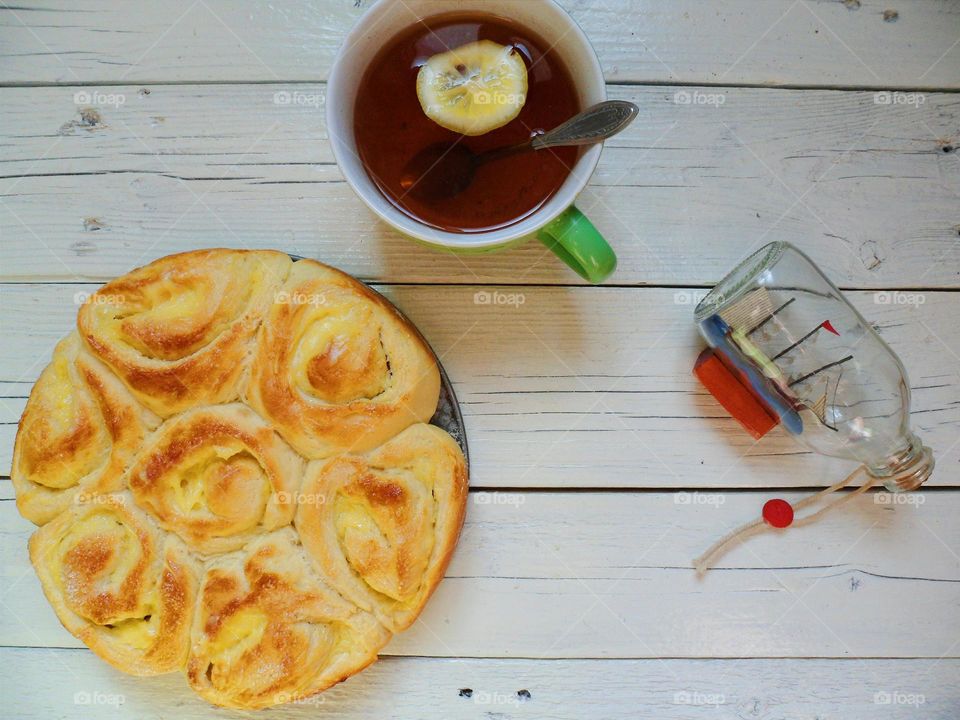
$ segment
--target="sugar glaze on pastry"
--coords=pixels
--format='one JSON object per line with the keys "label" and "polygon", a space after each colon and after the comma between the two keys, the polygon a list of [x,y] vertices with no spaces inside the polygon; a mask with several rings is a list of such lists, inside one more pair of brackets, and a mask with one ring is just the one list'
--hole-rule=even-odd
{"label": "sugar glaze on pastry", "polygon": [[436,359],[420,335],[390,304],[350,276],[322,264],[271,251],[201,250],[165,257],[106,284],[79,309],[76,330],[61,341],[33,389],[17,431],[12,476],[20,513],[40,526],[30,540],[30,556],[46,596],[65,627],[111,665],[134,676],[183,671],[191,688],[213,704],[240,709],[257,709],[299,700],[344,680],[373,662],[390,637],[413,623],[444,574],[463,522],[467,493],[467,466],[457,443],[441,429],[426,424],[436,409],[441,384]]}

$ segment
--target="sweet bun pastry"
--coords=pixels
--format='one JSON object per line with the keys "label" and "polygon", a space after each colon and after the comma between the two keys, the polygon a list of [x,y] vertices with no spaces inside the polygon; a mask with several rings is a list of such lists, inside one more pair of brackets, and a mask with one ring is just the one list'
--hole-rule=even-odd
{"label": "sweet bun pastry", "polygon": [[43,371],[33,388],[21,419],[14,449],[11,476],[17,495],[17,506],[23,516],[37,524],[46,523],[77,500],[94,494],[114,491],[122,488],[122,475],[148,431],[159,422],[158,418],[138,404],[125,387],[110,370],[84,350],[78,334],[74,331],[57,345],[50,363]]}
{"label": "sweet bun pastry", "polygon": [[466,464],[460,448],[450,435],[433,425],[414,424],[378,448],[363,455],[344,454],[326,461],[310,462],[297,509],[296,525],[303,543],[334,587],[362,608],[372,611],[392,632],[399,632],[412,624],[444,574],[463,523],[468,486]]}
{"label": "sweet bun pastry", "polygon": [[414,328],[377,294],[343,273],[311,260],[296,261],[269,311],[259,334],[244,399],[270,422],[291,445],[307,458],[323,458],[345,451],[362,452],[374,448],[413,423],[429,421],[437,406],[440,386],[439,372],[433,354]]}
{"label": "sweet bun pastry", "polygon": [[94,496],[84,503],[77,502],[34,533],[29,542],[30,556],[45,594],[65,628],[113,666],[132,675],[154,675],[181,669],[186,657],[199,578],[198,567],[181,541],[157,528],[125,493]]}
{"label": "sweet bun pastry", "polygon": [[31,392],[14,441],[12,480],[21,514],[41,526],[29,541],[30,557],[48,599],[65,628],[120,671],[139,676],[183,670],[192,688],[211,703],[242,710],[300,701],[366,668],[393,633],[412,625],[444,573],[463,521],[467,488],[466,463],[455,440],[429,422],[440,399],[440,375],[434,355],[414,327],[383,298],[347,275],[321,264],[269,251],[200,250],[162,258],[105,285],[81,307],[74,332],[61,341]]}
{"label": "sweet bun pastry", "polygon": [[214,704],[239,709],[253,709],[300,700],[341,681],[370,664],[391,635],[370,614],[355,607],[329,588],[311,565],[291,528],[286,528],[260,538],[240,552],[219,557],[208,565],[199,596],[190,652],[186,668],[188,681],[197,693]]}
{"label": "sweet bun pastry", "polygon": [[204,554],[237,550],[255,536],[289,524],[294,517],[296,493],[302,477],[303,460],[254,412],[241,403],[194,409],[166,421],[150,439],[129,471],[128,482],[136,503],[151,514],[164,529],[176,533],[193,549]]}
{"label": "sweet bun pastry", "polygon": [[146,407],[164,418],[197,405],[226,402],[237,399],[248,350],[266,308],[271,304],[276,288],[284,281],[292,263],[286,254],[270,251],[203,250],[168,256],[135,270],[105,285],[86,302],[78,314],[79,332],[93,353],[114,371]]}

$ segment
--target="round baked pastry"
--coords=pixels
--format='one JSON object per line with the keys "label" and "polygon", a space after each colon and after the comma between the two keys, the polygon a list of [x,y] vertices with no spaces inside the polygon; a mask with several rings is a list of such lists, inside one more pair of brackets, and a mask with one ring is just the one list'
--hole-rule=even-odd
{"label": "round baked pastry", "polygon": [[30,557],[40,579],[44,593],[64,626],[107,662],[128,673],[141,676],[165,673],[181,668],[186,658],[198,581],[197,564],[180,541],[158,529],[145,514],[134,506],[128,493],[92,496],[76,503],[34,533],[29,542]]}
{"label": "round baked pastry", "polygon": [[313,461],[308,468],[295,521],[303,543],[336,589],[361,607],[374,613],[391,631],[400,632],[412,624],[442,576],[454,548],[462,522],[467,490],[467,470],[459,446],[446,432],[432,425],[418,424],[408,428],[378,448],[363,455],[341,455],[327,461]]}
{"label": "round baked pastry", "polygon": [[251,710],[299,700],[348,678],[372,662],[391,635],[412,624],[445,572],[463,522],[467,489],[466,462],[455,439],[429,422],[439,402],[440,376],[435,357],[420,335],[388,302],[351,277],[321,264],[270,251],[203,250],[165,257],[113,281],[91,296],[78,312],[78,329],[61,341],[31,392],[16,437],[12,476],[20,512],[41,526],[30,539],[30,556],[45,593],[64,626],[114,667],[137,676],[183,670],[192,689],[214,704]]}
{"label": "round baked pastry", "polygon": [[101,363],[84,349],[78,334],[73,332],[56,346],[51,363],[44,369],[32,390],[20,422],[14,449],[11,476],[16,492],[18,508],[23,516],[37,524],[46,523],[82,496],[114,491],[122,487],[122,475],[150,429],[160,421],[157,417],[137,403],[121,382]]}
{"label": "round baked pastry", "polygon": [[241,403],[193,409],[169,420],[149,439],[129,473],[128,482],[137,503],[149,511],[163,528],[177,534],[194,550],[206,554],[238,549],[257,535],[290,524],[294,514],[295,494],[302,479],[303,461],[258,415]]}
{"label": "round baked pastry", "polygon": [[351,604],[328,587],[307,558],[293,530],[288,527],[253,542],[244,551],[223,556],[209,564],[201,587],[187,672],[188,681],[199,694],[217,705],[243,709],[255,709],[305,698],[349,677],[374,661],[380,648],[390,639],[390,633],[368,613]]}
{"label": "round baked pastry", "polygon": [[88,299],[78,314],[78,329],[91,351],[114,371],[145,406],[164,418],[197,405],[225,402],[236,399],[251,340],[267,307],[273,302],[275,289],[283,282],[293,261],[282,252],[205,250],[167,256],[108,283]]}
{"label": "round baked pastry", "polygon": [[431,351],[416,331],[378,295],[341,272],[306,259],[295,263],[260,331],[245,396],[249,404],[271,422],[289,443],[307,458],[324,458],[342,451],[362,452],[378,445],[413,423],[429,421],[436,409],[441,379]]}

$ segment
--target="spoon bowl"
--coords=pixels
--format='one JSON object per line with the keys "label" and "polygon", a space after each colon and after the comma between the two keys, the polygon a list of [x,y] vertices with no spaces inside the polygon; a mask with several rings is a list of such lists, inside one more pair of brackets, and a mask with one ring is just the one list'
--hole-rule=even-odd
{"label": "spoon bowl", "polygon": [[401,188],[415,198],[427,201],[434,201],[450,199],[460,194],[471,184],[478,165],[478,156],[462,143],[449,143],[441,142],[432,144],[422,150],[406,165],[401,181]]}
{"label": "spoon bowl", "polygon": [[461,138],[454,142],[431,144],[416,154],[406,165],[401,180],[401,187],[414,198],[427,202],[449,200],[466,190],[472,182],[477,168],[486,163],[524,152],[562,146],[595,144],[615,135],[627,127],[640,110],[635,104],[624,101],[604,101],[585,110],[549,132],[536,135],[529,140],[520,144],[498,148],[477,154],[464,145]]}

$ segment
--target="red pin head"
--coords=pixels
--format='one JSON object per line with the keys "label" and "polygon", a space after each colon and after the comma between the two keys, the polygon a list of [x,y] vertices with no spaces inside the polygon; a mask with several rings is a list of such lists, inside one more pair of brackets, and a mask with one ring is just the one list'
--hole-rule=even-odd
{"label": "red pin head", "polygon": [[771,499],[764,504],[762,511],[762,516],[765,522],[775,528],[786,528],[792,524],[794,517],[794,511],[790,503],[782,499]]}

